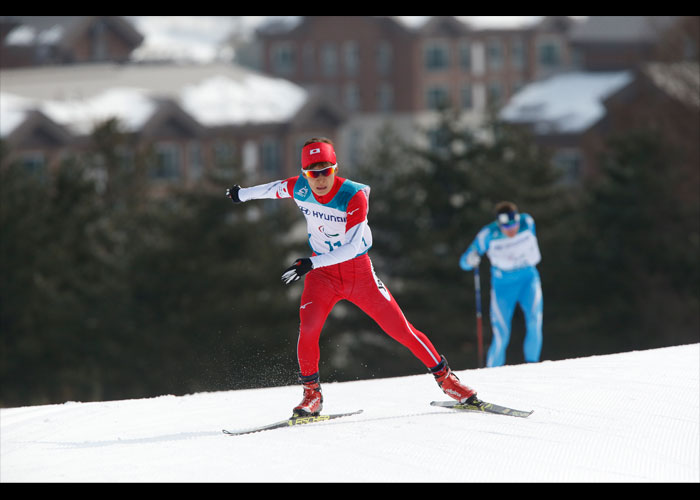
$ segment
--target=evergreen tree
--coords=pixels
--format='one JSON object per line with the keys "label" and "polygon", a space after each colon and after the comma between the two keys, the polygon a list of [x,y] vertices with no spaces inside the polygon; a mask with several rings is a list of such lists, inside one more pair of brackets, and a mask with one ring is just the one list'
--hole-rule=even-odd
{"label": "evergreen tree", "polygon": [[15,164],[1,170],[2,210],[0,220],[1,248],[0,267],[3,278],[0,286],[3,353],[2,371],[3,387],[2,401],[22,401],[27,398],[34,402],[47,402],[77,398],[101,398],[103,388],[100,382],[105,365],[105,352],[99,337],[109,333],[109,324],[118,303],[115,297],[119,290],[119,282],[114,280],[111,252],[116,243],[107,229],[93,181],[79,164],[67,162],[53,175],[38,177]]}
{"label": "evergreen tree", "polygon": [[589,334],[590,349],[586,351],[619,352],[632,349],[650,348],[697,341],[700,313],[698,287],[699,271],[697,263],[700,235],[700,214],[698,210],[698,195],[690,199],[677,195],[686,190],[688,171],[680,167],[681,156],[651,132],[639,131],[611,139],[604,161],[601,177],[586,189],[589,194],[577,238],[577,250],[580,268],[578,279],[586,293],[580,297],[595,322]]}
{"label": "evergreen tree", "polygon": [[129,273],[133,296],[133,320],[152,338],[148,344],[160,360],[155,366],[143,365],[144,375],[151,378],[155,392],[244,388],[286,384],[296,381],[296,338],[298,331],[298,305],[278,279],[289,258],[290,246],[284,239],[295,213],[283,209],[275,210],[274,216],[255,216],[257,209],[254,204],[234,206],[224,198],[223,191],[216,193],[188,192],[174,193],[169,203],[160,206],[158,217],[146,223],[150,226],[148,239],[138,243]]}
{"label": "evergreen tree", "polygon": [[[296,338],[298,330],[298,296],[282,285],[278,277],[294,255],[304,250],[303,244],[288,237],[297,211],[292,207],[267,207],[264,202],[234,207],[224,196],[225,183],[219,190],[173,191],[165,198],[154,198],[143,189],[148,158],[138,153],[126,157],[119,153],[130,145],[116,122],[107,122],[95,130],[88,153],[69,159],[52,172],[38,176],[15,164],[0,169],[2,209],[0,216],[0,325],[2,332],[0,404],[7,405],[54,403],[69,400],[121,399],[208,390],[277,385],[296,381]],[[258,212],[272,210],[263,217]]]}

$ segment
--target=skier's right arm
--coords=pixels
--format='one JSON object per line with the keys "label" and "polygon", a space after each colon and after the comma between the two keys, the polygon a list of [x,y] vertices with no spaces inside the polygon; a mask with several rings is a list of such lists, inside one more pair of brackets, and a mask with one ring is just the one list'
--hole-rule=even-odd
{"label": "skier's right arm", "polygon": [[247,188],[243,188],[238,185],[234,185],[226,190],[226,197],[231,199],[235,203],[245,202],[254,199],[273,199],[290,198],[294,188],[297,177],[276,181]]}

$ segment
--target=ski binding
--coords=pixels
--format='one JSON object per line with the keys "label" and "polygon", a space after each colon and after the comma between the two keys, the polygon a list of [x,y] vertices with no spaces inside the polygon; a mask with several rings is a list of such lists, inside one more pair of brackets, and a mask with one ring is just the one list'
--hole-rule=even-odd
{"label": "ski binding", "polygon": [[232,436],[241,435],[265,431],[275,429],[322,422],[334,419],[359,414],[364,410],[357,410],[357,411],[342,413],[308,416],[293,417],[270,424],[265,425],[241,430],[229,430],[223,429],[222,432],[227,435]]}
{"label": "ski binding", "polygon": [[502,406],[487,402],[474,398],[473,400],[462,403],[455,401],[432,401],[430,406],[435,406],[448,408],[463,411],[468,411],[490,413],[525,418],[532,414],[534,410],[524,411]]}

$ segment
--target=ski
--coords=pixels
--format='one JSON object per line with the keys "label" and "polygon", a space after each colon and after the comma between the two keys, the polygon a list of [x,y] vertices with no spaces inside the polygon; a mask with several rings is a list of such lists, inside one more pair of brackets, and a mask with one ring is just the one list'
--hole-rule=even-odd
{"label": "ski", "polygon": [[502,406],[476,399],[471,402],[460,403],[457,401],[432,401],[431,406],[445,407],[448,408],[463,411],[469,411],[489,413],[526,418],[533,413],[533,410],[528,411],[524,411]]}
{"label": "ski", "polygon": [[270,424],[241,430],[229,430],[223,429],[222,432],[227,435],[234,436],[260,432],[275,429],[315,423],[327,421],[333,419],[359,414],[363,412],[363,409],[351,412],[341,413],[312,416],[293,417]]}

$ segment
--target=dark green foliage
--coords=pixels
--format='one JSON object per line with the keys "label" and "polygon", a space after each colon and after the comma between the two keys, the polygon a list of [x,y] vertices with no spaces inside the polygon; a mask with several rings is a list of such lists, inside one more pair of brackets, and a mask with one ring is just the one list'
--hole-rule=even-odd
{"label": "dark green foliage", "polygon": [[593,349],[622,350],[651,348],[698,341],[700,313],[699,298],[700,269],[698,265],[700,225],[699,193],[686,200],[679,195],[692,180],[683,167],[682,156],[662,142],[656,134],[640,131],[612,139],[610,153],[604,159],[602,176],[588,187],[585,205],[575,236],[579,268],[580,304],[595,315],[599,328],[591,334]]}
{"label": "dark green foliage", "polygon": [[[264,214],[264,204],[235,206],[224,197],[225,184],[215,193],[204,191],[175,193],[164,199],[149,199],[136,182],[142,163],[131,163],[131,176],[120,170],[120,160],[108,146],[124,139],[109,123],[96,131],[94,153],[61,166],[54,175],[39,177],[15,165],[0,169],[2,192],[0,272],[0,315],[2,332],[1,401],[4,406],[81,400],[112,399],[286,384],[296,381],[296,337],[298,329],[298,303],[278,280],[292,251],[305,252],[303,245],[287,243],[286,234],[299,215],[292,205]],[[96,164],[110,172],[108,184],[96,182]]]}

